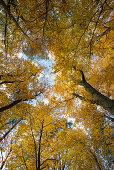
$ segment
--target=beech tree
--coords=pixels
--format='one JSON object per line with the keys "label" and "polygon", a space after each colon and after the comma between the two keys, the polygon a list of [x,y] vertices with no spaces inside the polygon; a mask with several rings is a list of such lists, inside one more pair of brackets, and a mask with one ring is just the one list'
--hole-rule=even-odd
{"label": "beech tree", "polygon": [[[72,0],[40,0],[28,0],[24,1],[20,0],[0,0],[1,10],[1,29],[0,80],[0,113],[1,149],[1,158],[2,162],[1,167],[2,170],[5,166],[10,169],[48,169],[46,168],[63,169],[67,168],[70,169],[111,169],[112,149],[112,124],[114,113],[113,86],[113,59],[112,55],[113,43],[113,7],[112,9],[113,2],[110,0],[88,0],[86,1],[82,0],[78,1]],[[39,59],[43,59],[44,63],[49,58],[54,61],[53,68],[54,84],[49,86],[46,84],[46,80],[41,81],[41,77],[45,68],[40,66]],[[65,121],[62,125],[60,120],[74,118],[75,122],[72,128],[65,127]],[[19,53],[22,53],[27,58],[19,57]],[[32,99],[35,99],[36,104],[32,103]],[[49,123],[49,127],[45,125]],[[7,155],[4,157],[4,152]]]}
{"label": "beech tree", "polygon": [[11,144],[12,148],[12,155],[11,155],[7,164],[8,169],[22,168],[25,169],[36,169],[36,170],[40,169],[44,169],[48,167],[54,167],[59,161],[58,157],[58,152],[56,152],[60,149],[56,150],[54,149],[53,145],[56,141],[56,135],[61,128],[65,128],[65,119],[57,119],[55,116],[55,119],[52,115],[51,116],[49,111],[48,106],[44,106],[43,103],[41,105],[44,107],[40,108],[42,107],[37,108],[31,107],[29,111],[29,116],[26,118],[29,120],[25,120],[22,124],[20,124],[18,128],[18,132],[15,132],[15,136],[13,139],[13,144]]}

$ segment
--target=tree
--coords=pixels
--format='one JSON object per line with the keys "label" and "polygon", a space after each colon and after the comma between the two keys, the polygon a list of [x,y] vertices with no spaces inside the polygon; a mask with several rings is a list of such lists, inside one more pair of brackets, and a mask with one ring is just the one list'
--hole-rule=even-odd
{"label": "tree", "polygon": [[[55,166],[58,161],[57,156],[58,152],[54,149],[53,144],[56,140],[56,134],[58,133],[58,129],[61,128],[65,127],[65,123],[64,119],[59,119],[59,121],[56,117],[54,118],[47,109],[48,107],[43,105],[43,102],[42,105],[42,110],[40,106],[39,109],[34,108],[30,108],[29,113],[28,119],[21,124],[18,128],[18,133],[17,131],[13,140],[13,144],[11,145],[12,149],[12,154],[8,161],[7,165],[8,169],[20,168],[29,169],[34,169],[38,170],[40,169],[44,169],[47,167],[51,167]],[[53,155],[57,154],[56,155],[56,156]]]}
{"label": "tree", "polygon": [[[107,130],[109,131],[110,131],[110,135],[105,131],[108,131],[105,129],[109,128],[108,124],[104,126],[103,127],[103,122],[104,122],[103,118],[99,118],[91,121],[86,124],[87,122],[87,120],[82,120],[82,122],[79,122],[77,118],[75,121],[75,125],[73,129],[69,128],[70,129],[65,129],[64,131],[60,131],[57,138],[58,140],[56,144],[55,142],[55,147],[59,148],[60,150],[62,163],[63,162],[70,170],[71,168],[76,169],[92,169],[93,167],[97,169],[108,169],[109,167],[109,163],[110,161],[111,163],[109,149],[110,151],[111,143],[108,141],[111,141],[111,128]],[[100,122],[102,124],[99,126]],[[101,132],[101,128],[102,126],[102,130]]]}
{"label": "tree", "polygon": [[1,95],[0,112],[1,121],[0,122],[0,132],[1,130],[0,138],[1,136],[0,141],[4,140],[18,124],[20,122],[24,119],[26,118],[27,112],[29,105],[27,102],[28,101],[35,98],[45,91],[46,87],[43,87],[41,82],[38,79],[38,77],[41,73],[41,68],[43,68],[39,65],[35,66],[33,62],[29,60],[25,60],[21,58],[15,57],[10,57],[6,60],[4,57],[0,59],[1,63],[1,67],[0,80],[1,80],[0,85],[1,89],[0,90]]}
{"label": "tree", "polygon": [[[1,0],[2,12],[1,11],[2,21],[1,35],[2,39],[1,62],[0,77],[1,109],[1,140],[7,151],[5,162],[11,168],[13,168],[11,162],[17,153],[17,158],[14,162],[16,167],[21,168],[23,167],[27,169],[32,168],[40,169],[50,167],[62,169],[68,168],[87,169],[87,168],[108,169],[111,167],[112,152],[112,131],[111,126],[114,113],[113,88],[113,62],[112,51],[113,29],[112,0],[89,1],[79,0],[81,1],[69,0],[60,1],[56,0],[52,1],[48,0],[43,1],[35,0],[31,1]],[[47,86],[44,81],[41,82],[39,78],[44,68],[40,67],[37,59],[43,58],[45,62],[50,53],[54,62],[54,67],[55,85]],[[52,125],[47,127],[54,127],[54,134],[51,134],[49,128],[46,132],[50,134],[45,136],[45,121],[46,117],[49,121],[56,118],[56,122],[62,117],[68,119],[68,117],[75,118],[75,126],[71,128],[60,128],[56,129],[55,125],[51,121]],[[10,145],[9,139],[11,140],[12,133],[15,140],[15,146],[20,149],[13,148],[14,144]],[[27,55],[27,60],[18,57],[19,51]],[[44,144],[47,150],[42,154],[39,149],[44,147],[39,144]],[[37,105],[33,106],[34,103],[30,103],[31,99],[37,98]],[[42,105],[43,98],[41,94],[43,94],[48,102]],[[30,134],[30,140],[28,142],[25,134]],[[51,159],[57,159],[56,165]],[[46,155],[51,155],[52,157],[47,158]],[[48,150],[53,150],[53,154]],[[1,166],[5,166],[3,161]],[[91,158],[91,164],[88,162]]]}
{"label": "tree", "polygon": [[[111,60],[112,62],[111,51],[112,47],[109,43],[108,39],[103,43],[105,34],[103,34],[98,42],[96,39],[97,39],[97,35],[100,34],[101,29],[101,25],[106,24],[108,25],[111,21],[111,14],[112,8],[108,6],[107,2],[105,1],[101,2],[101,1],[96,5],[93,3],[86,15],[84,10],[83,12],[80,23],[76,22],[76,24],[69,28],[62,31],[61,32],[58,36],[59,36],[59,40],[58,48],[55,48],[56,44],[52,48],[53,53],[56,57],[55,58],[56,63],[55,70],[59,71],[59,76],[62,77],[63,81],[66,81],[66,83],[74,87],[76,83],[83,86],[88,93],[94,98],[95,103],[102,106],[112,114],[114,114],[114,101],[102,95],[89,84],[92,83],[93,77],[92,79],[92,74],[95,75],[99,76],[98,71],[96,68],[97,67],[99,68],[99,72],[103,72],[105,67],[105,70],[104,77],[107,77],[107,83],[105,79],[105,83],[108,85],[109,79],[112,78],[112,73],[108,70],[113,68],[112,67]],[[79,7],[75,6],[75,2],[72,8],[72,14],[69,18],[69,19],[72,24],[74,17],[77,19],[80,17],[81,10],[83,5],[85,5],[83,9],[88,9],[89,3],[89,1],[86,5],[82,0],[79,4]],[[78,71],[82,74],[82,81],[77,78],[80,76],[79,73],[73,73],[73,68]],[[103,62],[102,60],[109,60],[109,65],[104,63],[104,69],[101,64],[100,66],[100,61]],[[86,25],[81,27],[81,28],[85,30],[80,32],[80,24],[82,23],[81,21],[85,22],[85,24]],[[90,80],[90,83],[87,83],[87,82],[84,75],[88,72],[88,80]],[[111,30],[107,33],[110,38],[110,42],[112,41],[111,39],[112,31],[113,30]],[[109,22],[105,23],[106,18],[110,18]],[[101,44],[102,42],[102,47],[99,49],[99,42]],[[78,15],[75,15],[76,11],[80,11]],[[82,100],[85,98],[81,98],[77,95],[74,96],[78,97]],[[83,17],[85,17],[85,15],[87,19],[84,21]],[[92,34],[89,29],[93,30]],[[75,90],[74,88],[73,95],[75,94]],[[108,11],[108,13],[106,16],[106,11]],[[99,87],[101,84],[101,82],[99,82]],[[78,31],[78,36],[76,35]],[[93,60],[96,60],[94,63]],[[96,62],[99,60],[99,63]],[[89,17],[92,16],[92,18]],[[102,58],[105,57],[105,59]],[[98,88],[97,85],[96,88]],[[72,74],[72,79],[71,77]]]}
{"label": "tree", "polygon": [[49,49],[50,44],[50,40],[49,31],[53,32],[55,28],[56,31],[55,24],[57,27],[57,23],[60,18],[58,13],[59,9],[62,10],[63,4],[58,0],[53,1],[53,2],[49,0],[43,1],[33,1],[27,0],[29,1],[24,1],[18,0],[20,1],[12,0],[1,0],[2,10],[2,23],[3,27],[2,28],[3,45],[2,52],[3,50],[6,54],[14,55],[12,54],[16,54],[21,51],[22,51],[27,55],[31,57],[31,58],[37,55],[41,57],[46,56],[46,49]]}

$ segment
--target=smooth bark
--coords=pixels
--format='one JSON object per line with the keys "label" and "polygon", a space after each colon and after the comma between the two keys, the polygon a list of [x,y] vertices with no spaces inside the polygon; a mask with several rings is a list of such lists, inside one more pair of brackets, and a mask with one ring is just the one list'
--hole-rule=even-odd
{"label": "smooth bark", "polygon": [[[91,95],[94,99],[96,104],[101,106],[106,110],[112,114],[114,117],[114,100],[112,100],[109,98],[105,96],[99,92],[93,87],[88,83],[87,82],[85,78],[84,74],[82,70],[76,70],[75,67],[73,68],[77,71],[81,71],[80,72],[82,75],[82,82],[81,80],[80,85],[82,85],[85,89],[88,93],[89,91],[89,95],[90,93]],[[73,95],[75,94],[74,92]],[[80,96],[79,97],[80,99]]]}

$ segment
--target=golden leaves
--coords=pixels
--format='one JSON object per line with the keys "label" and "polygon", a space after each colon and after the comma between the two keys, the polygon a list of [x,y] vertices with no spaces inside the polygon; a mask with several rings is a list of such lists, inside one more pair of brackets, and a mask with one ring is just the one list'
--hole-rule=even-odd
{"label": "golden leaves", "polygon": [[[64,167],[64,164],[71,164],[69,168],[78,169],[89,169],[96,168],[96,164],[94,163],[90,153],[91,149],[95,150],[97,156],[100,158],[99,150],[100,148],[105,156],[105,149],[107,150],[111,140],[111,130],[109,121],[105,116],[105,112],[95,104],[93,99],[90,95],[84,88],[79,85],[82,78],[80,71],[73,71],[73,67],[75,66],[77,70],[82,70],[84,73],[86,81],[89,83],[99,91],[112,98],[113,84],[113,76],[112,72],[113,68],[112,47],[112,39],[113,35],[112,26],[112,2],[100,1],[89,1],[85,2],[84,0],[78,1],[73,0],[63,1],[44,1],[28,0],[24,1],[20,0],[15,4],[15,8],[11,5],[10,11],[22,29],[22,30],[17,29],[16,25],[7,17],[8,52],[9,55],[6,59],[2,54],[1,59],[1,70],[0,75],[1,91],[1,107],[5,106],[14,101],[21,99],[21,102],[12,108],[3,112],[1,116],[2,122],[1,120],[2,133],[12,127],[13,122],[17,121],[20,118],[24,118],[15,129],[12,130],[13,135],[10,135],[6,142],[13,136],[12,141],[16,144],[12,144],[13,151],[8,161],[9,163],[8,167],[11,169],[21,168],[25,169],[26,166],[31,169],[35,169],[35,160],[37,160],[35,154],[38,154],[38,149],[41,145],[41,163],[47,159],[54,158],[58,160],[57,162],[47,160],[49,167]],[[38,77],[42,71],[42,68],[37,64],[38,62],[32,61],[37,54],[43,58],[47,51],[53,53],[55,62],[54,71],[56,75],[55,84],[51,89],[46,91],[46,97],[44,93],[46,88],[39,81]],[[45,103],[42,96],[36,103],[31,104],[26,101],[33,99],[38,96],[39,92],[42,92],[49,102]],[[66,121],[70,116],[76,119],[73,128],[66,128]],[[21,49],[25,54],[31,57],[31,60],[27,60],[18,57],[18,54],[14,56],[15,53],[20,52]],[[5,11],[2,11],[4,16],[3,29],[4,30],[6,22]],[[23,29],[30,38],[25,38],[22,31]],[[111,156],[107,152],[107,159]],[[78,95],[73,96],[73,93],[77,93]],[[4,31],[2,31],[2,38],[4,34]],[[3,51],[5,51],[4,47],[2,44]],[[40,137],[42,138],[40,142]]]}

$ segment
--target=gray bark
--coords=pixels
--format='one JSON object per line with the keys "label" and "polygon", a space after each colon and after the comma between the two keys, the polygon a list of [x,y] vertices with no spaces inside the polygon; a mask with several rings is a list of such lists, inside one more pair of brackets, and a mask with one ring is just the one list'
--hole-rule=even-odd
{"label": "gray bark", "polygon": [[89,95],[90,93],[91,95],[94,99],[96,104],[101,106],[106,110],[112,114],[114,117],[114,100],[112,100],[109,98],[105,96],[99,92],[93,87],[88,83],[87,82],[85,79],[85,78],[84,74],[82,70],[77,70],[75,71],[80,71],[80,72],[82,75],[82,82],[81,80],[80,85],[82,85],[85,89],[88,93],[89,91]]}

